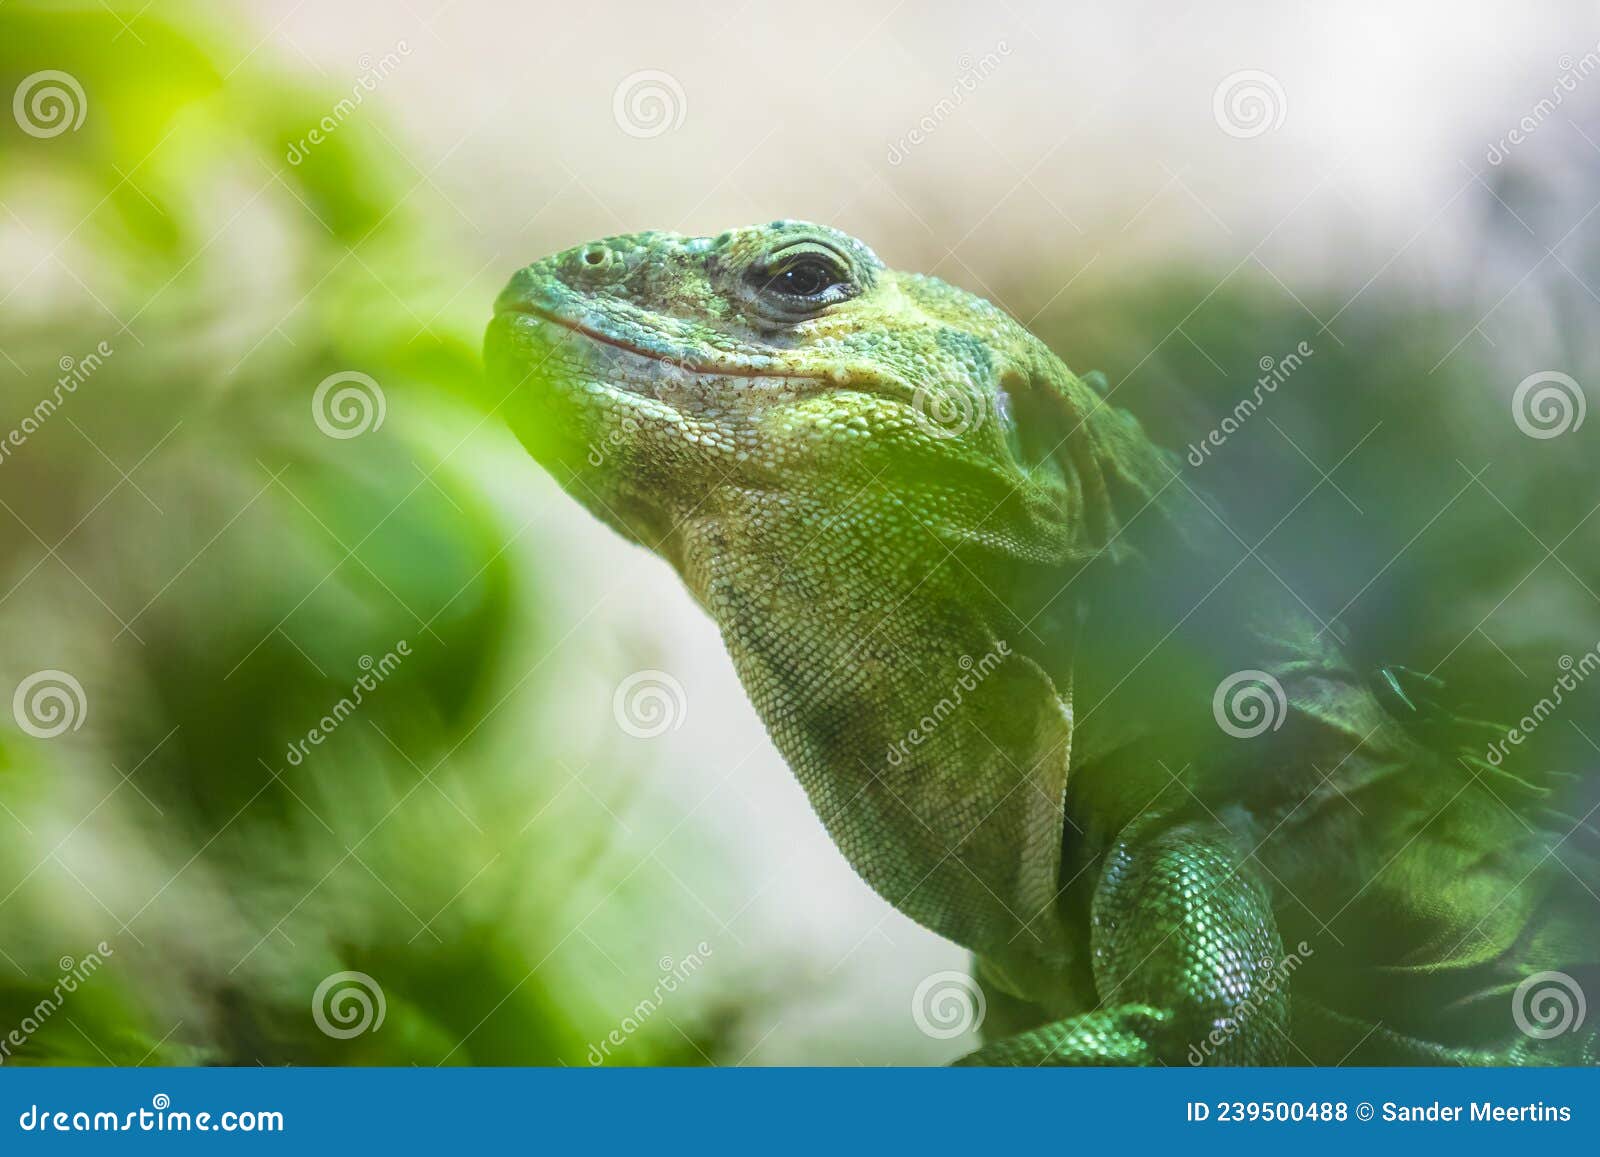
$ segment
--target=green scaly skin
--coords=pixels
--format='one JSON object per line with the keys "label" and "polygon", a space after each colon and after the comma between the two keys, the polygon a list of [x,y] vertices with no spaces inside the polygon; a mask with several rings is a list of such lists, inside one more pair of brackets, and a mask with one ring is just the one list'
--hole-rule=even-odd
{"label": "green scaly skin", "polygon": [[[1592,1063],[1594,1026],[1542,1040],[1516,1029],[1512,991],[1526,975],[1557,968],[1598,994],[1593,833],[1552,809],[1542,791],[1423,742],[1429,723],[1398,677],[1374,685],[1231,533],[1169,455],[999,308],[933,278],[889,270],[859,240],[804,222],[775,222],[700,239],[659,232],[617,236],[556,255],[519,270],[499,300],[485,346],[501,414],[572,495],[618,532],[667,558],[720,628],[744,686],[835,842],[866,881],[905,914],[975,952],[990,1011],[978,1064]],[[1260,735],[1239,739],[1218,725],[1214,692],[1241,670],[1264,672],[1284,690]]]}

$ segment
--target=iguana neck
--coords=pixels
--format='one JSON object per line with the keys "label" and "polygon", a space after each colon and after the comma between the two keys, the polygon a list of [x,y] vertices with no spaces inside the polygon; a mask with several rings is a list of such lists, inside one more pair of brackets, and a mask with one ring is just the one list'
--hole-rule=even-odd
{"label": "iguana neck", "polygon": [[932,929],[1043,983],[1060,972],[1069,949],[1052,909],[1059,882],[1061,808],[1070,749],[1070,702],[1037,664],[1018,649],[1019,626],[999,601],[971,595],[972,576],[923,521],[908,516],[889,492],[851,486],[785,496],[747,492],[727,507],[708,509],[683,531],[684,573],[720,626],[741,681],[832,837],[859,873],[891,904]]}

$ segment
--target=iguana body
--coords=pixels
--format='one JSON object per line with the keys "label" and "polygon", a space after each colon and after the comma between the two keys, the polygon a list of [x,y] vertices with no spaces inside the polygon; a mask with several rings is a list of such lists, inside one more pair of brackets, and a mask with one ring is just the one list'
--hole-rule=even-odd
{"label": "iguana body", "polygon": [[[599,241],[523,268],[500,298],[486,349],[511,425],[576,498],[621,533],[668,558],[719,625],[745,688],[830,833],[860,874],[902,912],[975,952],[992,1011],[980,1063],[1197,1063],[1574,1062],[1594,1059],[1593,1024],[1542,1040],[1518,1031],[1512,992],[1527,975],[1557,969],[1594,994],[1600,957],[1596,859],[1590,830],[1547,809],[1526,786],[1434,751],[1417,739],[1403,691],[1383,699],[1180,475],[1181,466],[1002,311],[936,279],[888,271],[861,242],[812,224],[777,222],[703,239],[648,232]],[[1219,727],[1218,687],[1241,670],[1267,675],[1269,725],[1243,739]]]}

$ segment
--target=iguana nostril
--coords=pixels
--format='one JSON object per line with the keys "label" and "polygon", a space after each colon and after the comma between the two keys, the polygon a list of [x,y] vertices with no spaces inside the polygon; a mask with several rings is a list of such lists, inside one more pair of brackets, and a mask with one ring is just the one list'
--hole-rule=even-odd
{"label": "iguana nostril", "polygon": [[611,252],[608,248],[600,246],[591,246],[583,251],[581,259],[584,265],[591,268],[598,268],[609,264],[611,259]]}

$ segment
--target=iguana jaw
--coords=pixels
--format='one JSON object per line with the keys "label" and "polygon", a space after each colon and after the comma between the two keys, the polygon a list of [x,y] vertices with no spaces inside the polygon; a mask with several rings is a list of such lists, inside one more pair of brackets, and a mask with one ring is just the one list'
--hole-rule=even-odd
{"label": "iguana jaw", "polygon": [[496,312],[510,325],[545,325],[568,331],[575,339],[602,347],[599,361],[620,353],[640,360],[631,366],[625,360],[610,363],[615,372],[605,383],[618,392],[645,394],[664,399],[672,383],[689,377],[705,379],[748,378],[766,383],[822,386],[837,383],[839,372],[812,371],[786,366],[769,357],[738,355],[716,358],[649,341],[652,331],[642,327],[620,327],[598,314],[523,301],[511,301]]}
{"label": "iguana jaw", "polygon": [[[544,345],[550,352],[536,361],[553,361],[550,379],[573,378],[560,364],[575,357],[588,363],[589,371],[581,376],[595,380],[613,394],[647,396],[680,407],[714,402],[719,390],[725,396],[752,389],[775,400],[842,388],[911,404],[920,392],[905,376],[845,349],[815,350],[803,345],[762,347],[731,343],[722,348],[668,327],[672,322],[626,302],[607,300],[602,304],[548,274],[529,275],[537,266],[522,272],[498,298],[489,343],[495,345],[496,331],[515,342],[517,331]],[[565,358],[554,353],[560,346],[568,347]],[[527,372],[538,377],[537,364]]]}

